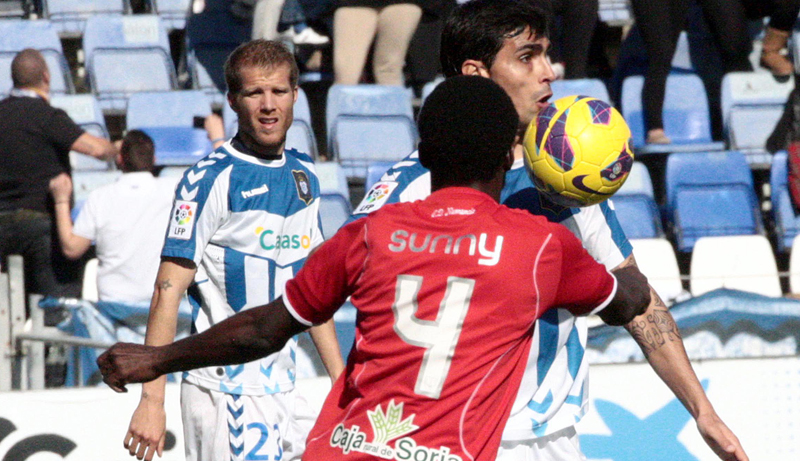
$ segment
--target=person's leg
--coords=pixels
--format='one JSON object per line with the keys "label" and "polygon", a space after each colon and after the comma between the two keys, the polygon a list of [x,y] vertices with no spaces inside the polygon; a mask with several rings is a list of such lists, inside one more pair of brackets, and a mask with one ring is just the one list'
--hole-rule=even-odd
{"label": "person's leg", "polygon": [[334,12],[333,40],[334,67],[335,83],[352,85],[359,83],[366,61],[370,46],[377,30],[378,18],[377,10],[365,7],[341,7]]}
{"label": "person's leg", "polygon": [[663,130],[663,108],[666,84],[666,80],[671,68],[671,62],[677,45],[677,41],[686,19],[689,5],[683,0],[634,0],[632,4],[636,20],[639,25],[646,50],[648,63],[642,91],[643,108],[645,116],[645,127],[647,131],[647,143],[670,143]]}
{"label": "person's leg", "polygon": [[752,42],[747,29],[747,19],[744,6],[741,1],[713,0],[699,0],[706,21],[721,55],[725,68],[725,72],[742,71],[753,71],[749,59],[749,55],[752,48]]}
{"label": "person's leg", "polygon": [[561,17],[562,28],[561,41],[561,54],[565,68],[565,78],[570,79],[587,78],[587,65],[589,57],[589,51],[598,16],[598,0],[567,0],[565,4],[565,10]]}
{"label": "person's leg", "polygon": [[278,36],[278,25],[284,2],[284,0],[259,0],[254,9],[253,18],[252,39],[260,39],[275,40]]}
{"label": "person's leg", "polygon": [[416,30],[422,15],[422,9],[416,4],[396,4],[382,8],[378,16],[378,31],[376,39],[373,61],[373,67],[376,83],[383,84],[400,85],[404,83],[403,70],[409,44]]}

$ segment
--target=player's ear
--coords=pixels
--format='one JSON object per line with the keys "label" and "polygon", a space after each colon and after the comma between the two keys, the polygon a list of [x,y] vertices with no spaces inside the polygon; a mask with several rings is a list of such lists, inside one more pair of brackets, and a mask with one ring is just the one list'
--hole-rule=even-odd
{"label": "player's ear", "polygon": [[471,59],[467,59],[462,63],[461,70],[461,75],[489,77],[489,71],[483,62],[476,60]]}

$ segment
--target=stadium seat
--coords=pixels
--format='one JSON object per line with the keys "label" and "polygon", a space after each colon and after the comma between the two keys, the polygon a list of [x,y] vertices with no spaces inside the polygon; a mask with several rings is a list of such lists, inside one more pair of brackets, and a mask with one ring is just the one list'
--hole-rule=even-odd
{"label": "stadium seat", "polygon": [[766,141],[774,129],[783,112],[785,104],[794,85],[791,81],[787,83],[778,83],[769,73],[755,72],[733,72],[725,75],[722,84],[721,102],[724,132],[730,148],[742,151],[747,157],[749,164],[767,169],[772,158],[765,148]]}
{"label": "stadium seat", "polygon": [[128,97],[135,92],[160,91],[168,91],[177,88],[175,68],[172,61],[167,33],[157,15],[110,15],[91,17],[87,22],[83,38],[83,46],[90,85],[105,113],[124,114]]}
{"label": "stadium seat", "polygon": [[673,58],[671,64],[672,70],[679,72],[687,72],[691,73],[695,71],[691,61],[689,41],[688,40],[688,35],[686,31],[681,31]]}
{"label": "stadium seat", "polygon": [[374,184],[380,180],[382,176],[386,173],[389,168],[393,166],[397,162],[391,161],[376,161],[370,163],[367,168],[367,173],[365,183],[365,191],[368,191]]}
{"label": "stadium seat", "polygon": [[194,128],[194,117],[207,117],[212,111],[203,91],[194,90],[184,91],[136,93],[130,96],[126,117],[128,129],[141,129],[153,138],[156,148],[156,165],[191,165],[213,150],[204,128]]}
{"label": "stadium seat", "polygon": [[616,193],[616,196],[631,194],[643,194],[653,198],[655,197],[652,180],[648,169],[642,162],[634,161],[628,177],[625,182]]}
{"label": "stadium seat", "polygon": [[339,228],[343,225],[350,215],[352,210],[348,199],[340,194],[336,193],[322,193],[320,199],[320,204],[319,211],[323,234],[326,240],[333,236]]}
{"label": "stadium seat", "polygon": [[342,167],[336,162],[329,161],[327,162],[317,162],[315,165],[316,172],[320,182],[321,194],[331,193],[336,193],[345,197],[350,201],[350,194],[346,176]]}
{"label": "stadium seat", "polygon": [[[102,112],[94,96],[85,94],[79,95],[52,95],[50,102],[51,106],[64,109],[73,121],[90,134],[108,139],[109,135]],[[109,169],[109,162],[101,160],[75,152],[70,152],[71,167],[75,170],[104,170]]]}
{"label": "stadium seat", "polygon": [[660,214],[657,206],[653,198],[644,194],[616,194],[612,200],[613,205],[616,212],[617,218],[628,239],[647,239],[664,237]]}
{"label": "stadium seat", "polygon": [[[287,133],[286,147],[295,149],[316,158],[318,152],[315,138],[312,127],[311,113],[307,97],[302,88],[298,88],[298,97],[294,107],[294,118],[293,123]],[[225,102],[222,108],[225,129],[227,137],[233,137],[236,133],[238,116],[229,105]]]}
{"label": "stadium seat", "polygon": [[53,22],[60,35],[75,37],[79,36],[84,32],[86,23],[89,18],[96,15],[117,14],[122,14],[126,12],[127,0],[44,0],[45,16]]}
{"label": "stadium seat", "polygon": [[643,107],[642,102],[642,88],[645,79],[641,76],[630,76],[624,79],[622,90],[622,112],[631,129],[635,150],[640,153],[661,152],[695,152],[720,150],[724,148],[724,143],[711,141],[711,123],[706,92],[701,79],[695,74],[673,74],[668,75],[664,101],[663,114],[664,130],[673,143],[667,145],[646,145]]}
{"label": "stadium seat", "polygon": [[752,174],[742,153],[734,151],[704,153],[673,153],[667,158],[666,179],[666,214],[676,238],[678,250],[682,252],[692,251],[695,241],[704,236],[747,235],[761,233],[763,228],[761,223],[760,212],[753,185]]}
{"label": "stadium seat", "polygon": [[398,160],[416,149],[417,135],[413,115],[410,91],[402,87],[389,85],[341,85],[335,84],[328,90],[326,118],[328,132],[328,146],[332,156],[344,166],[348,176],[365,178],[367,165],[373,160]]}
{"label": "stadium seat", "polygon": [[632,245],[637,264],[642,273],[647,276],[649,283],[667,304],[671,305],[684,291],[682,285],[679,268],[674,250],[669,241],[663,238],[655,238],[651,239],[630,239]]}
{"label": "stadium seat", "polygon": [[438,77],[433,80],[427,83],[423,86],[421,94],[421,100],[423,104],[425,100],[432,92],[438,84],[445,80],[443,77]]}
{"label": "stadium seat", "polygon": [[761,235],[706,237],[698,239],[692,254],[690,272],[690,286],[692,295],[697,296],[718,288],[729,288],[777,297],[782,296],[776,261],[770,244],[766,237]]}
{"label": "stadium seat", "polygon": [[168,30],[179,29],[185,29],[186,25],[186,20],[190,12],[191,0],[152,0],[156,11]]}
{"label": "stadium seat", "polygon": [[770,183],[772,210],[775,225],[775,229],[777,244],[777,250],[782,253],[786,253],[792,248],[795,238],[800,232],[800,217],[796,216],[792,204],[788,187],[788,177],[787,154],[784,150],[773,155],[770,173]]}
{"label": "stadium seat", "polygon": [[606,87],[602,80],[587,78],[585,79],[557,80],[551,83],[551,88],[553,95],[549,101],[554,101],[563,97],[574,95],[579,95],[593,97],[601,100],[605,102],[609,102],[610,98]]}
{"label": "stadium seat", "polygon": [[628,0],[599,0],[598,5],[598,16],[601,21],[611,26],[630,26],[633,21],[633,15]]}
{"label": "stadium seat", "polygon": [[11,78],[11,62],[18,52],[26,48],[34,48],[41,52],[47,64],[51,76],[50,89],[50,94],[71,94],[75,92],[73,83],[68,64],[63,54],[62,44],[52,23],[47,20],[27,20],[7,19],[0,21],[0,93],[8,94],[13,85]]}

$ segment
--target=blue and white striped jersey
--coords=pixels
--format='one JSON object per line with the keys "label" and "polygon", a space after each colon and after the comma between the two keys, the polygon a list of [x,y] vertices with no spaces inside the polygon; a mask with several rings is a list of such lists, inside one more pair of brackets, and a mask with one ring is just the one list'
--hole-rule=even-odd
{"label": "blue and white striped jersey", "polygon": [[[503,435],[503,440],[525,440],[547,435],[576,424],[584,414],[588,398],[588,362],[585,355],[588,328],[585,318],[574,316],[564,309],[553,309],[537,320],[527,368]],[[506,176],[506,183],[501,196],[502,203],[513,208],[524,209],[566,226],[582,241],[585,248],[597,261],[611,269],[623,262],[632,252],[632,248],[624,234],[608,201],[590,207],[570,208],[557,205],[544,198],[534,187],[521,160],[517,160]],[[420,164],[416,151],[390,168],[370,190],[351,216],[350,220],[358,219],[388,203],[413,201],[425,198],[430,192],[430,173]]]}
{"label": "blue and white striped jersey", "polygon": [[[197,273],[188,293],[193,306],[192,332],[200,332],[245,309],[268,303],[282,295],[285,283],[299,270],[311,250],[323,241],[318,215],[320,189],[313,162],[309,156],[287,148],[280,160],[265,161],[238,151],[228,142],[188,170],[178,185],[162,256],[190,259],[197,265]],[[280,352],[247,364],[194,370],[184,374],[186,380],[201,387],[235,394],[260,395],[288,391],[294,387],[296,342],[293,338]]]}

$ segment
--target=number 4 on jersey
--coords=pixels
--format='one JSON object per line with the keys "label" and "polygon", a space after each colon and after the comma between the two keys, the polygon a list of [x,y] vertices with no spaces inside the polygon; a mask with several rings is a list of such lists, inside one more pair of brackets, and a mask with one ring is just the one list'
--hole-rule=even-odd
{"label": "number 4 on jersey", "polygon": [[455,277],[448,277],[446,290],[435,321],[421,320],[416,317],[418,306],[417,296],[423,283],[423,277],[407,275],[398,275],[397,280],[394,306],[394,330],[405,343],[426,349],[415,387],[415,393],[435,399],[439,398],[448,373],[467,312],[474,288],[475,280]]}

